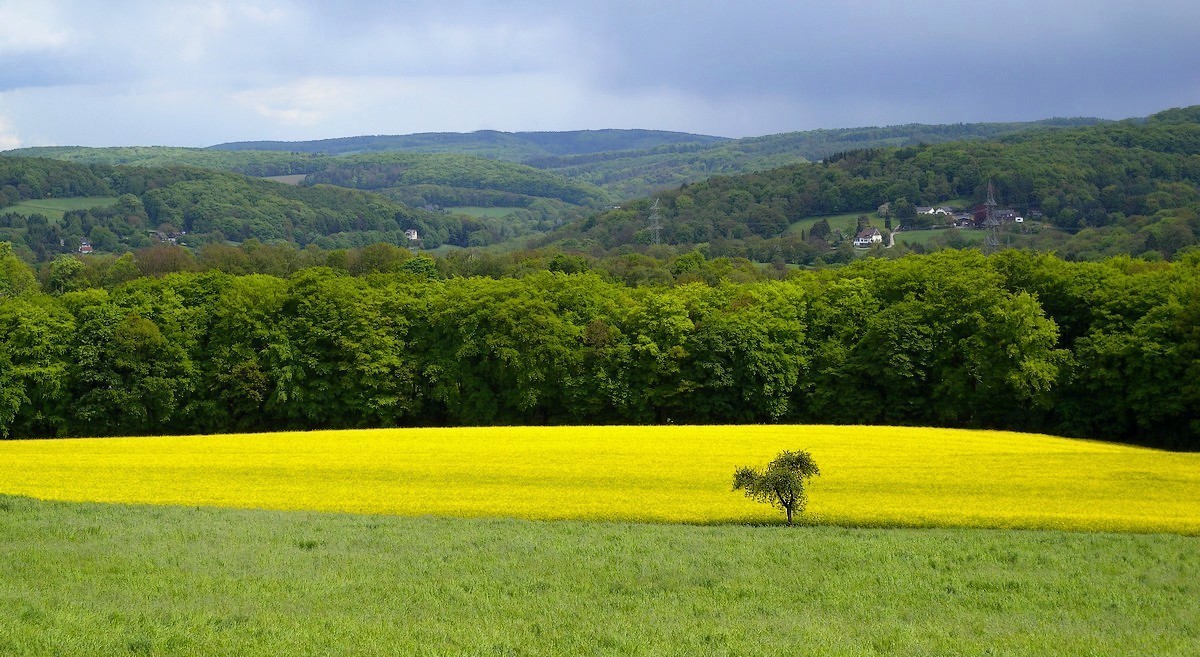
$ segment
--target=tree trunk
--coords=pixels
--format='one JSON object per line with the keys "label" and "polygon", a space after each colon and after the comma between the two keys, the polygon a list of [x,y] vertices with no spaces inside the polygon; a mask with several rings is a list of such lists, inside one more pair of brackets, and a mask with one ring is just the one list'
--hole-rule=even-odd
{"label": "tree trunk", "polygon": [[793,515],[793,511],[791,507],[786,507],[785,509],[787,517],[787,525],[790,526],[794,523],[792,517]]}

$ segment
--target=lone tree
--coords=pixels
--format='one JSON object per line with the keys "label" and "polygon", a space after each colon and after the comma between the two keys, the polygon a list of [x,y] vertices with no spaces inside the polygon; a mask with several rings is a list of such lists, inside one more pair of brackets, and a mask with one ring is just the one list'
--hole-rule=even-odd
{"label": "lone tree", "polygon": [[764,472],[751,467],[740,467],[736,469],[733,482],[733,490],[744,490],[747,497],[779,507],[786,512],[788,525],[793,525],[793,514],[803,512],[807,502],[807,496],[804,489],[805,479],[819,474],[818,466],[807,451],[794,452],[785,450],[769,463]]}

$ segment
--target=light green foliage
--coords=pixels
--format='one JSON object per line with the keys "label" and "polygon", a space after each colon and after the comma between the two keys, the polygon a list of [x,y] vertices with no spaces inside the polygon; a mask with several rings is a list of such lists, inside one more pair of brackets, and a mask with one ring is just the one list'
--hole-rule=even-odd
{"label": "light green foliage", "polygon": [[793,525],[793,514],[804,512],[807,502],[807,493],[805,489],[805,480],[820,474],[818,466],[807,451],[793,451],[785,450],[769,463],[765,469],[761,471],[749,466],[738,467],[735,471],[733,482],[733,490],[743,490],[747,496],[758,501],[770,504],[785,511],[788,525]]}
{"label": "light green foliage", "polygon": [[76,256],[65,254],[58,257],[50,263],[48,288],[51,293],[59,294],[70,291],[75,291],[89,287],[85,277],[85,265]]}
{"label": "light green foliage", "polygon": [[438,277],[438,270],[436,261],[431,257],[427,255],[421,255],[407,260],[399,267],[400,271],[410,274],[422,279],[434,279]]}
{"label": "light green foliage", "polygon": [[37,283],[32,270],[13,253],[12,246],[10,242],[0,242],[0,299],[17,296],[36,289]]}

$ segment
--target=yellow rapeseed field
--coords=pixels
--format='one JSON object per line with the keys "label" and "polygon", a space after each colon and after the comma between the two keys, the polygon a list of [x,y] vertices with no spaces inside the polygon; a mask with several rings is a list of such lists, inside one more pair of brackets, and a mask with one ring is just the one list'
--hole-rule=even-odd
{"label": "yellow rapeseed field", "polygon": [[1200,454],[1179,454],[1112,444],[1017,433],[919,428],[763,425],[759,426],[580,427],[403,429],[38,441],[0,441],[0,492],[59,500],[317,510],[388,514],[545,519],[601,519],[698,523],[779,521],[783,514],[730,491],[733,471],[739,465],[763,466],[782,449],[808,449],[823,471],[810,487],[809,521],[860,526],[955,526],[1155,532],[1200,533]]}

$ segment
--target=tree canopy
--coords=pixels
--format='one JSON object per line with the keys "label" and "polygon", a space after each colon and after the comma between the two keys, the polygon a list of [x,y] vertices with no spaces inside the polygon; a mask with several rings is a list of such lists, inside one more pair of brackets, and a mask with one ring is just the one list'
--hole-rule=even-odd
{"label": "tree canopy", "polygon": [[784,280],[770,280],[752,266],[695,255],[663,261],[633,254],[609,260],[556,256],[431,258],[386,245],[326,252],[250,244],[247,248],[212,246],[195,259],[178,247],[158,247],[123,256],[70,256],[45,269],[41,280],[16,256],[1,257],[0,332],[0,432],[25,437],[72,435],[431,425],[598,423],[858,423],[997,428],[1126,441],[1180,449],[1200,449],[1197,374],[1200,351],[1200,259],[1192,252],[1175,263],[1121,258],[1073,264],[1052,256],[1010,251],[988,257],[971,250],[895,259],[866,259],[841,268],[793,273]]}

